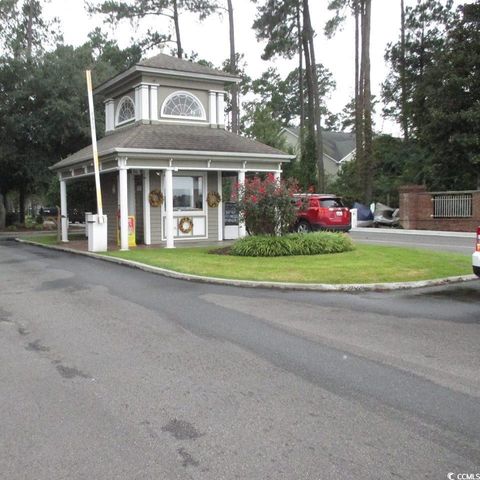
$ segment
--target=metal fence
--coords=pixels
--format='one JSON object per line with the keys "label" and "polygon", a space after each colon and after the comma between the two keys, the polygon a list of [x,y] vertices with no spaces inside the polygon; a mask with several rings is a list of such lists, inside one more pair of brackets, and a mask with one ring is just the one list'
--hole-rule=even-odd
{"label": "metal fence", "polygon": [[443,194],[434,194],[432,198],[433,204],[433,218],[466,218],[472,216],[472,194],[460,193],[448,193]]}

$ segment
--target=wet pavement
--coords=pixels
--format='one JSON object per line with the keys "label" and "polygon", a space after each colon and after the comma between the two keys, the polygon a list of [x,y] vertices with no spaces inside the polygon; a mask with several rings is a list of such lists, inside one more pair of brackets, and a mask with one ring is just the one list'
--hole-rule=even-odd
{"label": "wet pavement", "polygon": [[480,453],[480,280],[447,287],[391,292],[339,293],[277,291],[209,285],[170,279],[84,257],[8,242],[0,242],[0,413],[0,471],[5,479],[209,479],[324,479],[446,478],[447,472],[478,472]]}

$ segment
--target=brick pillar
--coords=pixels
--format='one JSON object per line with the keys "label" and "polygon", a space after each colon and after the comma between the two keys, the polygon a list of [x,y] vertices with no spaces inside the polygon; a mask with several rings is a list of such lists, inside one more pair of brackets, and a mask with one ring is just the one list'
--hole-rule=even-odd
{"label": "brick pillar", "polygon": [[414,229],[418,228],[419,212],[421,206],[421,211],[428,205],[424,205],[427,198],[430,202],[429,196],[426,192],[426,187],[422,185],[407,185],[399,188],[399,199],[400,221],[401,226],[405,229]]}
{"label": "brick pillar", "polygon": [[474,228],[480,226],[480,191],[477,191],[472,193],[472,221],[474,225]]}

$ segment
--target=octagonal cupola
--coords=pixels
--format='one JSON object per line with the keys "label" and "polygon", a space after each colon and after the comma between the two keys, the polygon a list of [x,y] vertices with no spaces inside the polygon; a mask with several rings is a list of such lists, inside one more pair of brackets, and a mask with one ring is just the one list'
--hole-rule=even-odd
{"label": "octagonal cupola", "polygon": [[95,93],[105,95],[105,116],[106,132],[109,133],[136,123],[176,123],[224,128],[225,123],[224,102],[226,85],[240,82],[239,77],[199,64],[162,54],[152,58],[141,61],[126,71],[117,75],[96,88]]}

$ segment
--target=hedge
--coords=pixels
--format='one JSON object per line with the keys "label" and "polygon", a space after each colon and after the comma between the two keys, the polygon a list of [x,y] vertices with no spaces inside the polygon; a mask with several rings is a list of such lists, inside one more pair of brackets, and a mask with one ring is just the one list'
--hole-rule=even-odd
{"label": "hedge", "polygon": [[293,256],[294,255],[315,255],[339,253],[354,250],[354,245],[350,237],[343,233],[321,232],[301,234],[290,234],[283,236],[249,236],[236,241],[229,251],[231,255],[239,256],[262,257]]}

